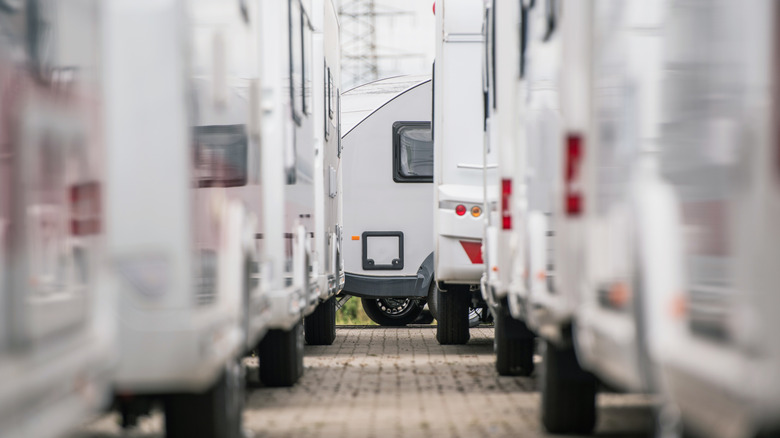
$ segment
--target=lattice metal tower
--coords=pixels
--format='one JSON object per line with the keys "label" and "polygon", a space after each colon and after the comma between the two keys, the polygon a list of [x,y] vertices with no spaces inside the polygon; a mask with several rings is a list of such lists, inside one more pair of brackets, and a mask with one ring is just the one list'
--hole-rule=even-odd
{"label": "lattice metal tower", "polygon": [[345,89],[357,85],[379,79],[379,59],[388,57],[388,55],[379,53],[376,30],[377,17],[389,17],[408,14],[408,12],[392,9],[386,6],[377,5],[375,0],[340,0],[339,13],[341,34],[342,83]]}
{"label": "lattice metal tower", "polygon": [[341,45],[342,79],[346,88],[378,79],[378,69],[376,39],[376,6],[374,0],[342,0],[339,11],[341,30]]}

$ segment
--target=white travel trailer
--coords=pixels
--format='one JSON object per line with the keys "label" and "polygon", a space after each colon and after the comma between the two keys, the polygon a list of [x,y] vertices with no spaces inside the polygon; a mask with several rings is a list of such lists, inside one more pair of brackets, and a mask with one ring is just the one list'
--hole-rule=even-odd
{"label": "white travel trailer", "polygon": [[523,320],[511,317],[507,297],[510,288],[525,288],[522,272],[525,252],[524,247],[525,179],[520,176],[525,172],[526,139],[521,135],[525,133],[522,118],[525,100],[525,68],[521,63],[526,24],[521,14],[524,10],[520,2],[501,3],[494,1],[486,4],[485,27],[486,39],[483,74],[484,90],[486,94],[485,156],[496,155],[497,170],[485,168],[485,190],[484,207],[485,215],[484,256],[485,268],[481,290],[483,297],[489,305],[495,321],[495,347],[497,372],[502,375],[529,375],[533,372],[534,336]]}
{"label": "white travel trailer", "polygon": [[107,288],[104,238],[105,150],[101,109],[104,99],[101,87],[100,55],[101,1],[68,1],[0,2],[0,188],[0,381],[0,437],[55,437],[95,416],[110,403],[112,373],[116,362],[115,295]]}
{"label": "white travel trailer", "polygon": [[469,338],[469,309],[473,300],[481,298],[478,290],[483,270],[482,244],[483,226],[484,170],[496,168],[495,157],[483,155],[485,97],[482,91],[482,62],[484,41],[482,27],[484,5],[482,0],[449,0],[436,2],[436,54],[433,77],[434,190],[433,208],[434,226],[434,273],[438,291],[434,314],[438,318],[437,339],[442,344],[466,343]]}
{"label": "white travel trailer", "polygon": [[432,285],[433,263],[433,223],[428,206],[432,203],[433,147],[431,136],[431,82],[429,77],[401,76],[364,84],[344,93],[342,112],[344,123],[344,234],[349,239],[345,246],[346,274],[345,294],[362,298],[363,307],[370,318],[381,325],[404,325],[415,320],[422,311]]}
{"label": "white travel trailer", "polygon": [[702,4],[693,1],[677,0],[669,2],[667,31],[663,47],[664,71],[659,167],[660,178],[650,179],[645,187],[653,202],[642,212],[654,222],[641,221],[640,242],[657,250],[646,261],[641,275],[658,275],[657,288],[649,295],[648,313],[651,355],[661,364],[663,380],[687,427],[699,437],[775,436],[780,428],[780,344],[778,340],[780,297],[776,290],[780,281],[777,221],[780,216],[780,149],[778,145],[778,68],[780,13],[777,2],[760,0],[740,2],[719,1]]}

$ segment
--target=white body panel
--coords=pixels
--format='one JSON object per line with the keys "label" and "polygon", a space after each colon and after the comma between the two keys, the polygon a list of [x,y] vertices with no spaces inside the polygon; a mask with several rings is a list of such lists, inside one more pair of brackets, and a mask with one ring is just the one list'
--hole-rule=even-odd
{"label": "white body panel", "polygon": [[669,217],[669,239],[680,243],[669,245],[664,255],[647,261],[662,268],[665,284],[651,297],[649,317],[653,335],[650,340],[651,353],[660,363],[673,400],[679,407],[686,425],[701,436],[724,437],[755,436],[756,430],[766,427],[776,432],[780,427],[780,343],[777,336],[780,301],[777,293],[779,249],[777,235],[777,219],[780,215],[780,188],[778,177],[777,97],[778,11],[775,1],[711,2],[705,5],[687,1],[671,1],[669,8],[668,30],[664,47],[665,72],[660,169],[663,178],[649,188],[669,193],[655,205]]}
{"label": "white body panel", "polygon": [[[98,414],[110,401],[110,381],[116,361],[115,295],[108,282],[105,245],[105,152],[101,108],[104,102],[100,33],[104,25],[101,1],[69,0],[22,4],[17,10],[3,9],[0,15],[3,38],[0,47],[0,214],[0,406],[0,437],[54,437]],[[45,44],[47,51],[32,52],[31,43]],[[29,23],[46,23],[46,28],[35,28]]]}
{"label": "white body panel", "polygon": [[[407,277],[415,280],[423,263],[433,251],[433,224],[429,208],[433,198],[431,182],[395,182],[394,177],[394,123],[399,122],[414,122],[429,123],[431,114],[431,79],[419,77],[397,77],[367,84],[348,91],[343,95],[343,115],[345,123],[344,146],[344,202],[345,270],[348,274],[375,277]],[[403,254],[397,254],[397,238],[391,238],[388,248],[379,248],[375,251],[386,250],[391,260],[376,260],[376,264],[389,264],[393,257],[403,261],[403,268],[390,267],[386,269],[363,269],[365,232],[402,232]],[[348,276],[346,291],[359,294],[367,291],[349,290],[350,281]],[[379,242],[379,237],[370,237],[370,242]],[[370,257],[374,248],[365,246]]]}
{"label": "white body panel", "polygon": [[636,233],[637,225],[645,226],[650,233],[663,223],[662,216],[649,220],[655,195],[641,187],[653,178],[652,168],[659,142],[659,106],[661,91],[661,48],[665,15],[662,1],[635,1],[619,2],[598,0],[593,3],[592,45],[591,60],[593,72],[591,85],[592,124],[586,136],[584,165],[585,227],[581,299],[576,315],[577,329],[575,336],[580,364],[614,386],[628,390],[654,390],[646,348],[647,326],[643,318],[646,295],[652,292],[644,284],[659,282],[659,273],[645,270],[640,273],[641,260],[647,259],[649,247],[642,240],[647,237]]}
{"label": "white body panel", "polygon": [[[434,71],[434,121],[434,198],[433,203],[435,250],[434,272],[437,282],[478,285],[483,271],[481,250],[473,252],[470,258],[461,242],[481,244],[483,232],[483,216],[473,217],[470,210],[475,206],[482,207],[484,195],[484,168],[495,168],[494,158],[483,156],[484,130],[484,98],[481,92],[482,74],[481,70],[484,38],[482,32],[483,2],[478,0],[450,0],[436,4],[436,59]],[[467,211],[462,217],[455,214],[457,204],[465,205]]]}

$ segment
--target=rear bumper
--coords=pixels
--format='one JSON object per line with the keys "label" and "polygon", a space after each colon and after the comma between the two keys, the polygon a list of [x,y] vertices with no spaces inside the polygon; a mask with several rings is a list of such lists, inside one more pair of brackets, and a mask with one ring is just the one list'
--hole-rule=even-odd
{"label": "rear bumper", "polygon": [[346,273],[345,284],[343,289],[346,294],[358,297],[378,298],[401,297],[407,297],[426,298],[428,294],[428,289],[430,282],[430,278],[426,284],[426,278],[419,276],[370,276],[348,273]]}

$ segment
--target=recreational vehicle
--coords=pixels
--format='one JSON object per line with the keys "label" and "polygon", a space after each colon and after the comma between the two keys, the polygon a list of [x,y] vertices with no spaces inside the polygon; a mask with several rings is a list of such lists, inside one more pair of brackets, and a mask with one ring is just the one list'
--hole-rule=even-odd
{"label": "recreational vehicle", "polygon": [[496,155],[497,169],[485,168],[485,190],[483,211],[485,211],[484,256],[485,267],[481,289],[483,298],[489,304],[495,323],[495,347],[497,372],[501,375],[530,375],[534,369],[533,359],[535,342],[534,336],[523,320],[513,318],[509,310],[508,292],[511,287],[526,288],[521,274],[524,263],[524,232],[526,181],[524,177],[527,142],[523,136],[525,127],[522,121],[525,116],[525,67],[521,64],[524,48],[521,43],[526,35],[527,24],[521,14],[524,10],[519,2],[501,3],[493,1],[486,4],[485,27],[486,39],[483,74],[483,83],[486,100],[485,156]]}
{"label": "recreational vehicle", "polygon": [[[659,242],[669,241],[673,237],[657,234],[665,219],[653,206],[653,194],[643,188],[652,167],[659,144],[659,104],[661,93],[661,46],[664,22],[664,1],[629,1],[620,3],[597,0],[589,4],[591,22],[583,39],[589,44],[587,65],[591,75],[584,84],[589,90],[591,116],[586,130],[581,131],[581,137],[567,135],[566,151],[567,165],[580,175],[581,200],[577,214],[583,220],[578,276],[572,284],[580,296],[575,313],[574,348],[577,363],[611,388],[627,391],[651,392],[658,390],[647,348],[647,333],[651,328],[645,318],[647,300],[662,279],[661,273],[646,263],[647,259],[664,257],[661,247],[648,244],[646,232],[654,233]],[[580,411],[595,414],[595,399],[589,396]],[[573,395],[573,390],[560,387],[561,391]],[[593,423],[582,416],[583,423]],[[544,407],[555,409],[551,402]],[[640,235],[638,227],[646,229]]]}
{"label": "recreational vehicle", "polygon": [[313,313],[305,318],[305,339],[308,344],[315,345],[331,344],[335,339],[336,294],[342,290],[345,282],[342,248],[342,184],[340,118],[339,104],[340,100],[340,48],[338,16],[331,0],[315,0],[310,14],[314,30],[312,40],[313,87],[315,160],[315,191],[312,270],[316,275],[316,283],[320,293],[319,297],[320,303]]}
{"label": "recreational vehicle", "polygon": [[358,86],[344,93],[342,112],[345,133],[343,138],[344,194],[344,231],[347,241],[344,247],[346,279],[344,293],[361,298],[367,315],[380,325],[404,325],[414,321],[422,311],[432,285],[433,263],[433,223],[429,208],[433,195],[433,146],[431,136],[431,82],[429,77],[400,76]]}
{"label": "recreational vehicle", "polygon": [[581,168],[583,137],[589,127],[589,33],[591,1],[573,1],[562,4],[558,2],[524,2],[519,9],[521,86],[519,108],[522,125],[517,150],[525,157],[514,177],[520,179],[516,193],[508,199],[517,203],[518,222],[519,236],[512,240],[522,244],[514,265],[515,275],[507,291],[507,304],[512,315],[519,319],[543,339],[542,406],[542,423],[550,432],[589,432],[595,424],[595,378],[581,368],[575,355],[572,330],[575,313],[579,306],[583,223],[582,212],[583,194]]}
{"label": "recreational vehicle", "polygon": [[115,382],[117,404],[125,426],[131,425],[153,398],[164,402],[166,436],[240,436],[244,384],[240,360],[247,348],[247,302],[254,251],[255,221],[231,188],[256,184],[256,168],[247,157],[257,157],[251,122],[240,116],[242,101],[256,76],[249,65],[237,63],[250,53],[252,30],[257,24],[255,3],[247,3],[246,20],[239,8],[227,8],[214,1],[166,1],[151,3],[119,0],[106,3],[105,51],[107,100],[108,175],[107,190],[108,245],[119,296],[120,366]]}
{"label": "recreational vehicle", "polygon": [[483,270],[482,242],[483,224],[484,170],[495,172],[496,163],[493,154],[483,156],[485,95],[482,91],[482,62],[484,41],[482,27],[484,5],[482,0],[448,0],[436,2],[436,50],[433,77],[433,136],[434,150],[433,195],[434,275],[437,288],[434,313],[438,318],[437,339],[442,344],[466,343],[469,338],[469,309],[482,300],[478,290]]}
{"label": "recreational vehicle", "polygon": [[105,217],[105,147],[101,110],[104,100],[100,62],[101,1],[0,2],[0,204],[0,334],[0,435],[4,437],[54,437],[96,415],[110,403],[110,383],[116,360],[116,329],[113,291],[106,286]]}
{"label": "recreational vehicle", "polygon": [[657,177],[644,184],[653,201],[642,212],[643,216],[652,210],[657,223],[640,222],[640,242],[654,250],[644,262],[642,277],[655,279],[659,288],[647,297],[651,355],[661,364],[662,376],[684,425],[700,437],[735,437],[774,436],[780,428],[780,343],[778,339],[780,299],[776,289],[780,281],[777,219],[780,215],[780,150],[778,146],[778,69],[780,14],[776,1],[700,2],[677,0],[669,2],[663,54],[664,80],[661,118],[661,143]]}

